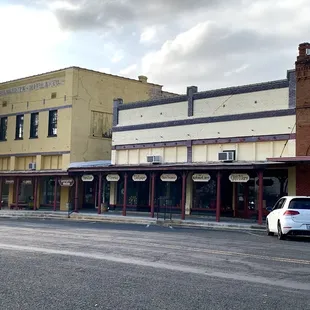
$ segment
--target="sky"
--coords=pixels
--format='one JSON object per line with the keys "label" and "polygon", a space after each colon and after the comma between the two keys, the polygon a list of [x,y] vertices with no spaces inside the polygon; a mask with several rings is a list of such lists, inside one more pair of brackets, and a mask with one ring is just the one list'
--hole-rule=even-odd
{"label": "sky", "polygon": [[310,41],[310,0],[109,0],[0,0],[0,25],[1,33],[0,82],[67,67],[76,66],[137,79],[138,75],[146,75],[149,82],[164,85],[164,90],[185,94],[187,86],[196,85],[200,91],[230,86],[234,86],[286,78],[286,71],[293,68],[300,43]]}

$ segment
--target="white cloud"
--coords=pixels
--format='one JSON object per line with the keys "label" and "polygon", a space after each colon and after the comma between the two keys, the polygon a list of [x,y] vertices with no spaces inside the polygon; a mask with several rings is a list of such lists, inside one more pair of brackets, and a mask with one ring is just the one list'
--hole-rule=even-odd
{"label": "white cloud", "polygon": [[151,42],[156,40],[156,36],[157,32],[156,26],[152,26],[144,29],[143,30],[140,36],[140,43],[151,43]]}
{"label": "white cloud", "polygon": [[124,57],[124,51],[120,50],[117,50],[114,54],[111,60],[113,64],[114,63],[117,63],[121,61]]}
{"label": "white cloud", "polygon": [[129,66],[128,67],[121,70],[120,69],[120,74],[127,76],[131,76],[136,72],[137,68],[137,64],[133,64]]}
{"label": "white cloud", "polygon": [[53,2],[50,2],[48,5],[49,8],[53,10],[65,9],[66,10],[77,10],[81,7],[76,5],[75,5],[67,1],[57,1]]}
{"label": "white cloud", "polygon": [[1,46],[0,71],[0,80],[4,81],[17,78],[24,76],[41,73],[47,71],[57,69],[57,60],[54,56],[55,49],[68,38],[68,34],[61,30],[55,17],[51,12],[29,9],[23,6],[0,6],[0,29],[6,29],[0,33],[2,42]]}

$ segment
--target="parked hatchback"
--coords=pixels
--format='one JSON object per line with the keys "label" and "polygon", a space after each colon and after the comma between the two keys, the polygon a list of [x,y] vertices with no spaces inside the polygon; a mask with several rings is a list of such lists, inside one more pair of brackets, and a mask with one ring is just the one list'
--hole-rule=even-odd
{"label": "parked hatchback", "polygon": [[266,219],[266,229],[268,235],[273,235],[277,233],[278,239],[282,240],[289,236],[306,235],[310,235],[310,196],[285,196],[278,200],[268,215]]}

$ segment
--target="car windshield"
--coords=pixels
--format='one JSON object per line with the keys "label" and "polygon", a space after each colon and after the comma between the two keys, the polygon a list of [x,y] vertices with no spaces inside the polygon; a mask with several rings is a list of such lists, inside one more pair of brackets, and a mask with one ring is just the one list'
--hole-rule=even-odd
{"label": "car windshield", "polygon": [[292,199],[289,205],[289,209],[295,209],[306,210],[310,210],[310,198],[296,198]]}

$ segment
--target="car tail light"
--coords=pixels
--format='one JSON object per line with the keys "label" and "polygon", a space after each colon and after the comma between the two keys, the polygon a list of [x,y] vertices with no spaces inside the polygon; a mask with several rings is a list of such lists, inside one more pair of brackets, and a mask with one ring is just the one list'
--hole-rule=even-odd
{"label": "car tail light", "polygon": [[301,214],[297,211],[289,210],[288,210],[286,211],[285,211],[283,215],[289,216],[293,216]]}

